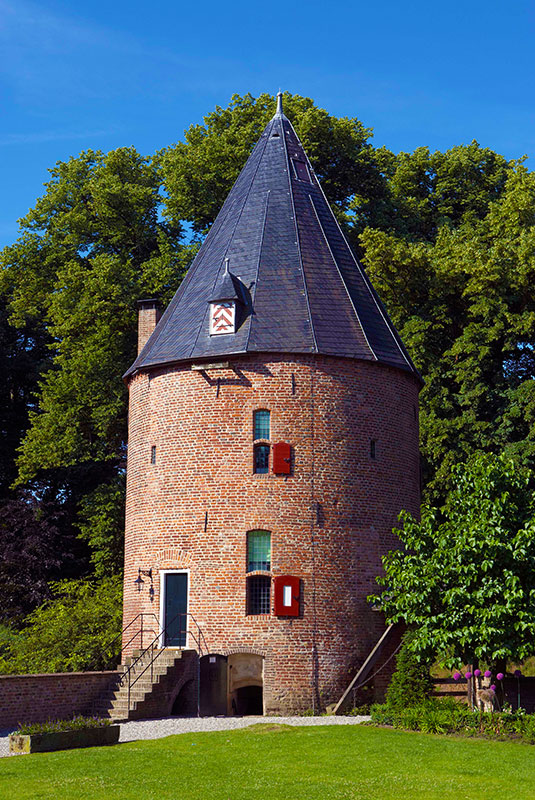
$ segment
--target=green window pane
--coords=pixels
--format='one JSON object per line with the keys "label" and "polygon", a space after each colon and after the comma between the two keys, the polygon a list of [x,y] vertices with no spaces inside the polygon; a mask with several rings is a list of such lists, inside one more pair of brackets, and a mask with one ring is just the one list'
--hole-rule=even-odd
{"label": "green window pane", "polygon": [[264,570],[269,571],[271,567],[271,535],[269,531],[252,531],[248,533],[248,572],[259,570]]}
{"label": "green window pane", "polygon": [[270,439],[270,411],[266,410],[259,410],[254,412],[254,439]]}

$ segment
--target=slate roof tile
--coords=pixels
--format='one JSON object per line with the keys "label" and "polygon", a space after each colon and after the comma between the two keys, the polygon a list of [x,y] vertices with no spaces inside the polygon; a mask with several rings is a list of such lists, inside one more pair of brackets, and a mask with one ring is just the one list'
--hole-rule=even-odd
{"label": "slate roof tile", "polygon": [[[126,375],[155,366],[189,360],[251,352],[319,353],[380,362],[418,374],[374,289],[343,235],[292,125],[282,112],[280,101],[277,112],[264,131],[235,183],[181,285],[149,340]],[[238,326],[235,334],[209,336],[209,302],[225,283],[225,262],[227,258],[231,272],[245,288],[246,301],[238,316]]]}

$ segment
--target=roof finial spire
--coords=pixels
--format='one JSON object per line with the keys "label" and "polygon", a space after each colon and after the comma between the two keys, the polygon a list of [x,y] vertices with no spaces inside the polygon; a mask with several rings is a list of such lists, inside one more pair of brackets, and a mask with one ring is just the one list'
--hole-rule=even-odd
{"label": "roof finial spire", "polygon": [[229,272],[229,259],[227,256],[224,260],[224,262],[225,268],[224,273],[226,276]]}
{"label": "roof finial spire", "polygon": [[279,89],[278,93],[277,94],[277,104],[276,115],[278,116],[282,116],[283,114],[282,99],[283,95],[281,90]]}

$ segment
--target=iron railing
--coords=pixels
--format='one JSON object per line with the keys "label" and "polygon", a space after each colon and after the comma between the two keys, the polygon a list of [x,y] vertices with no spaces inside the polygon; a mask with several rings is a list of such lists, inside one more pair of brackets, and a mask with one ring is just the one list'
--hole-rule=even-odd
{"label": "iron railing", "polygon": [[[144,633],[150,633],[154,634],[157,629],[158,631],[158,618],[156,614],[152,612],[139,612],[122,631],[119,637],[116,638],[123,640],[126,632],[139,617],[141,620],[140,626],[126,643],[121,648],[119,655],[122,656],[123,652],[134,642],[137,636],[140,636],[139,648],[143,651],[143,641]],[[147,628],[144,624],[145,617],[151,617],[155,622],[156,628]]]}
{"label": "iron railing", "polygon": [[[142,649],[139,655],[135,656],[123,674],[119,682],[121,687],[127,685],[127,710],[130,711],[132,688],[150,668],[150,678],[152,684],[154,679],[154,662],[166,651],[165,647],[166,637],[171,626],[179,619],[185,618],[185,622],[191,621],[193,629],[186,624],[183,629],[180,624],[180,634],[184,633],[187,641],[188,635],[193,638],[200,658],[203,653],[203,643],[207,650],[205,639],[201,629],[192,614],[188,612],[179,612],[158,632],[145,649]],[[144,657],[150,654],[150,659],[139,674],[135,674],[137,665],[143,666]],[[185,645],[178,645],[175,649],[185,649]],[[128,644],[121,649],[122,653]],[[134,640],[135,634],[130,641]]]}
{"label": "iron railing", "polygon": [[[139,638],[138,648],[143,650],[144,636],[151,634],[155,634],[159,629],[159,623],[157,615],[151,612],[140,612],[127,624],[117,636],[113,638],[107,650],[112,655],[105,658],[106,662],[111,662],[111,659],[121,661],[123,653],[131,646],[135,646],[135,641],[138,636]],[[86,671],[90,671],[93,669],[102,669],[102,663],[105,656],[101,655],[91,663],[89,667],[85,667]],[[119,649],[119,646],[123,640],[125,635],[139,619],[139,623],[134,632],[123,645]],[[155,627],[148,627],[144,618],[153,618]]]}

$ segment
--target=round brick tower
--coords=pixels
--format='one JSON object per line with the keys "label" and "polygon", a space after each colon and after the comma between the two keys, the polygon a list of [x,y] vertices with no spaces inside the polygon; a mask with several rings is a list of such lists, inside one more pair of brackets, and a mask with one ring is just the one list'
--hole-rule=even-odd
{"label": "round brick tower", "polygon": [[200,713],[273,713],[322,707],[336,701],[384,631],[384,619],[366,603],[381,569],[381,555],[396,545],[392,529],[402,508],[419,513],[418,397],[420,379],[382,305],[340,231],[295,131],[281,109],[279,105],[233,188],[179,290],[158,325],[153,302],[143,305],[140,314],[140,355],[127,374],[130,390],[124,612],[126,645],[143,613],[146,627],[159,631],[158,646],[196,651],[199,668],[187,682],[178,680],[167,711],[191,708],[193,696],[200,699]]}

